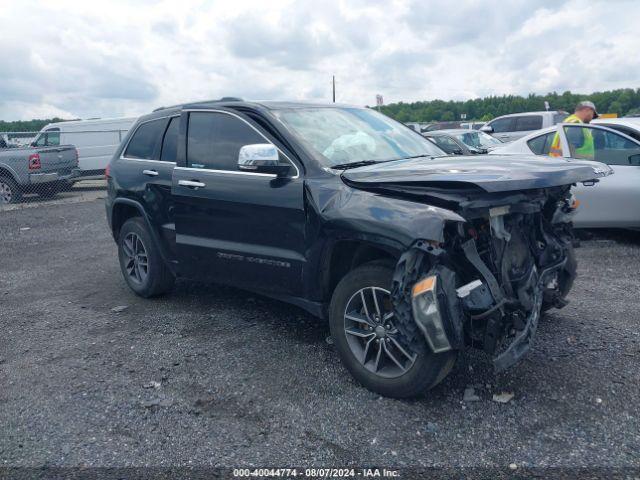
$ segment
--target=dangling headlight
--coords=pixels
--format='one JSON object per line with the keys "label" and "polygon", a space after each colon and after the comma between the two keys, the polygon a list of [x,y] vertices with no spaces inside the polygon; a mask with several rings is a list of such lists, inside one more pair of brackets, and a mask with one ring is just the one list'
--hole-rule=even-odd
{"label": "dangling headlight", "polygon": [[437,296],[437,276],[434,275],[423,279],[416,283],[412,289],[412,307],[414,320],[424,335],[429,345],[434,353],[451,350],[451,345],[447,337],[444,327]]}

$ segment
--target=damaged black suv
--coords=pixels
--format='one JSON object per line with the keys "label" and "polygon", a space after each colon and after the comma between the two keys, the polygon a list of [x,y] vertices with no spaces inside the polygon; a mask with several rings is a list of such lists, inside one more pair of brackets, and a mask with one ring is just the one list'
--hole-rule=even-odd
{"label": "damaged black suv", "polygon": [[480,156],[447,158],[441,150],[415,132],[373,110],[349,106],[267,102],[259,103],[227,99],[159,109],[137,121],[108,167],[107,219],[118,246],[121,271],[131,290],[146,298],[170,291],[176,277],[228,284],[286,301],[328,320],[336,348],[347,369],[368,389],[392,397],[417,396],[441,381],[453,367],[457,352],[470,345],[493,355],[495,368],[500,371],[518,362],[530,347],[542,310],[563,306],[577,271],[572,246],[571,218],[575,207],[570,187],[577,182],[592,183],[611,172],[607,166],[593,162],[531,157]]}

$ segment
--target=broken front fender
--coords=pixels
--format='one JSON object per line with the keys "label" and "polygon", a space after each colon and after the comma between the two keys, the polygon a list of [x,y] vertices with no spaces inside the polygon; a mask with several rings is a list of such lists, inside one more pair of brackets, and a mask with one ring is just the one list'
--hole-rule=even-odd
{"label": "broken front fender", "polygon": [[452,211],[420,203],[350,188],[344,185],[336,189],[334,185],[327,187],[320,184],[307,189],[312,198],[317,215],[322,219],[323,229],[327,232],[335,231],[340,236],[352,231],[355,236],[370,235],[390,240],[401,245],[406,249],[418,239],[423,239],[439,242],[444,242],[444,228],[447,221],[465,222],[464,218]]}

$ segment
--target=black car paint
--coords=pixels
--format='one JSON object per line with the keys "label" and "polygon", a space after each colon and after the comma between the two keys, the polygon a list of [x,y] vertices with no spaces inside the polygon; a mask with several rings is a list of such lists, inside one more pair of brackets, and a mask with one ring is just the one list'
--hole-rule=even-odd
{"label": "black car paint", "polygon": [[[435,159],[417,159],[359,168],[342,173],[322,166],[272,113],[271,109],[304,107],[308,105],[280,103],[264,104],[231,101],[194,104],[160,110],[141,118],[138,123],[158,118],[182,115],[176,165],[153,161],[125,160],[120,156],[137,127],[131,129],[112,160],[106,211],[115,237],[118,228],[119,204],[136,208],[145,219],[165,259],[176,274],[190,278],[213,280],[264,293],[296,304],[319,316],[324,316],[330,293],[329,270],[333,251],[345,241],[376,248],[396,259],[418,239],[441,242],[446,222],[464,222],[464,218],[453,211],[402,196],[398,190],[375,191],[382,184],[401,184],[409,191],[419,182],[421,189],[458,186],[488,192],[513,191],[592,179],[598,176],[591,167],[564,165],[544,170],[526,160],[475,158]],[[190,111],[221,111],[240,117],[279,149],[295,167],[288,178],[186,169],[186,117]],[[197,190],[178,185],[180,179],[202,181],[207,187]],[[154,168],[160,175],[150,178],[141,172]]]}

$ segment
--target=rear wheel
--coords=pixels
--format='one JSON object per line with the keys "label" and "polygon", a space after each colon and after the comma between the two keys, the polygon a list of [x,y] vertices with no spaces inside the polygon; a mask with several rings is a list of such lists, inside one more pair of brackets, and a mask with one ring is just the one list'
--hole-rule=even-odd
{"label": "rear wheel", "polygon": [[330,328],[338,354],[346,367],[354,377],[368,389],[386,396],[400,398],[413,397],[424,393],[444,378],[455,362],[455,352],[433,354],[426,345],[419,352],[412,349],[402,341],[395,326],[395,319],[390,294],[390,289],[393,270],[391,265],[372,262],[359,267],[348,273],[340,282],[334,292],[330,308]]}
{"label": "rear wheel", "polygon": [[0,177],[0,204],[9,204],[16,203],[20,201],[22,197],[22,193],[17,184],[12,178],[6,177]]}
{"label": "rear wheel", "polygon": [[120,265],[123,276],[129,287],[137,294],[143,297],[152,297],[166,293],[173,288],[175,278],[165,264],[142,218],[136,217],[126,221],[120,229],[118,245]]}

